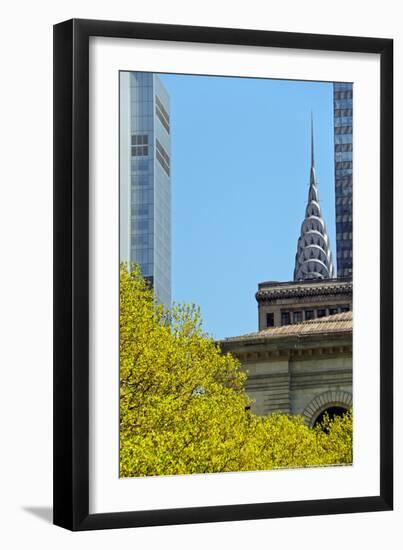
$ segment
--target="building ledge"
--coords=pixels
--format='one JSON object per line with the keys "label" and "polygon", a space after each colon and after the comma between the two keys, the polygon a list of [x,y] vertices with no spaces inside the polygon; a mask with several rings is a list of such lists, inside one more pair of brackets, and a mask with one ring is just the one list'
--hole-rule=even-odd
{"label": "building ledge", "polygon": [[335,279],[311,280],[301,281],[279,282],[267,282],[259,283],[257,292],[255,295],[257,301],[259,302],[285,298],[300,298],[310,296],[337,295],[343,294],[348,295],[352,295],[352,278],[337,278]]}

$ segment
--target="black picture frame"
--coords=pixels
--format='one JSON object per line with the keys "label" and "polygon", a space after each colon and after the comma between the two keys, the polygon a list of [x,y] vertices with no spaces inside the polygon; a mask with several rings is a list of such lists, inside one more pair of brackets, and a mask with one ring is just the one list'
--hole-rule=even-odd
{"label": "black picture frame", "polygon": [[[391,510],[393,506],[393,210],[393,39],[319,35],[223,28],[217,28],[73,19],[54,25],[54,524],[72,530],[83,530],[239,520]],[[89,512],[89,206],[89,41],[92,36],[302,49],[380,54],[381,62],[380,183],[381,247],[380,280],[380,492],[372,496],[336,499],[247,504],[93,514]]]}

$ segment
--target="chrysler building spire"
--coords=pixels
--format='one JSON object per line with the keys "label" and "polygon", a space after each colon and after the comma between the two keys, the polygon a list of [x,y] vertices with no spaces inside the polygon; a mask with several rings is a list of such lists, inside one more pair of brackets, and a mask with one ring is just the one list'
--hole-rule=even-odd
{"label": "chrysler building spire", "polygon": [[308,199],[304,221],[302,222],[300,236],[298,240],[297,250],[295,262],[294,281],[310,279],[325,279],[335,277],[335,271],[333,265],[329,239],[324,221],[321,213],[318,196],[316,176],[314,162],[314,147],[313,118],[311,113],[311,157],[310,180]]}

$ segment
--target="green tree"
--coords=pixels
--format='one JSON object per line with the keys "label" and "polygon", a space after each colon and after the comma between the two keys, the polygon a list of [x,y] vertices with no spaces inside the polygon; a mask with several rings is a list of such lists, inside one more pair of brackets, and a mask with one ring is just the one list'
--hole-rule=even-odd
{"label": "green tree", "polygon": [[327,414],[321,425],[316,428],[318,438],[320,447],[324,450],[327,462],[333,464],[349,464],[353,462],[353,449],[352,445],[353,435],[353,415],[351,409],[342,416],[336,416],[331,420]]}
{"label": "green tree", "polygon": [[[338,423],[336,432],[332,428],[333,424],[329,421],[327,431],[312,430],[305,426],[301,418],[286,415],[256,416],[246,409],[251,404],[244,387],[246,376],[239,362],[229,354],[223,355],[214,341],[202,331],[199,309],[192,305],[175,306],[168,312],[155,302],[154,294],[135,267],[130,271],[122,264],[120,276],[120,472],[122,477],[237,471],[336,463],[348,459],[348,437],[343,429],[343,423]],[[338,448],[338,437],[343,434],[343,452]]]}

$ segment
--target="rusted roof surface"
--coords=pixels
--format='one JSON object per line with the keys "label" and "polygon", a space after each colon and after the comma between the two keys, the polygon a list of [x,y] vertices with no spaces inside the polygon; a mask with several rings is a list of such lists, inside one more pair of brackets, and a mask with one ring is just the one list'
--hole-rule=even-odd
{"label": "rusted roof surface", "polygon": [[260,331],[239,336],[226,338],[222,343],[245,340],[263,339],[287,336],[297,336],[312,335],[324,333],[336,333],[345,332],[347,333],[352,331],[352,311],[345,312],[307,321],[302,323],[269,328]]}

